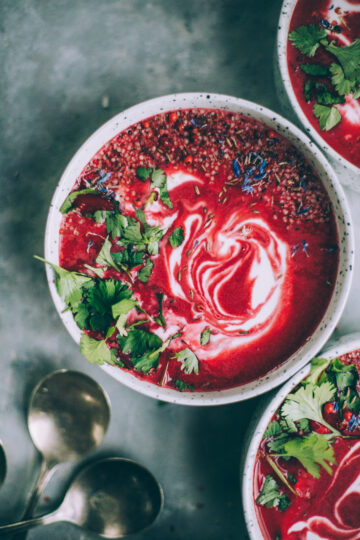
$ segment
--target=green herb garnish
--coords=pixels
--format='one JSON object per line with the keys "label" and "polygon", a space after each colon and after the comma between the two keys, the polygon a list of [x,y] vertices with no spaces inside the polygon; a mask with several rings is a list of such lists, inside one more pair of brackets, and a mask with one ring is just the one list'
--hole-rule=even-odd
{"label": "green herb garnish", "polygon": [[80,195],[92,194],[93,195],[99,195],[99,191],[93,188],[87,188],[80,190],[71,192],[66,198],[60,208],[60,213],[65,214],[74,209],[74,205],[76,198]]}
{"label": "green herb garnish", "polygon": [[341,116],[337,108],[334,106],[331,107],[318,104],[315,104],[313,108],[314,115],[319,119],[319,125],[321,130],[329,131],[338,124],[341,120]]}
{"label": "green herb garnish", "polygon": [[211,335],[211,331],[209,327],[206,327],[201,333],[200,337],[200,341],[201,345],[205,345],[209,343]]}
{"label": "green herb garnish", "polygon": [[327,35],[325,30],[314,24],[311,24],[307,26],[301,26],[289,34],[289,38],[293,45],[305,55],[310,57],[314,56],[319,46],[322,39],[326,38]]}
{"label": "green herb garnish", "polygon": [[177,227],[169,237],[169,242],[172,247],[175,248],[179,246],[183,243],[184,239],[184,231],[182,227]]}
{"label": "green herb garnish", "polygon": [[276,481],[271,475],[267,475],[266,477],[260,493],[256,500],[257,504],[268,508],[272,507],[276,507],[283,512],[289,506],[290,502],[288,498],[284,493],[280,493],[279,485]]}
{"label": "green herb garnish", "polygon": [[189,374],[193,373],[198,374],[199,370],[199,363],[198,359],[193,351],[189,348],[185,348],[177,353],[175,353],[175,357],[181,364],[181,369],[185,372],[183,373]]}
{"label": "green herb garnish", "polygon": [[300,65],[301,70],[312,77],[326,77],[334,92],[329,91],[328,86],[310,79],[305,82],[304,90],[305,100],[309,103],[313,98],[316,102],[313,109],[314,116],[319,119],[319,126],[321,130],[329,131],[341,121],[341,115],[335,104],[345,103],[345,96],[352,94],[354,99],[360,98],[360,42],[359,38],[349,45],[345,46],[337,46],[334,41],[330,42],[325,30],[319,26],[312,24],[300,27],[289,34],[289,39],[298,50],[308,57],[313,57],[318,48],[322,47],[336,58],[337,62],[332,62],[330,66],[315,64],[304,64]]}
{"label": "green herb garnish", "polygon": [[109,349],[107,345],[105,340],[96,340],[83,333],[81,337],[80,344],[80,351],[90,363],[94,364],[95,363],[102,365],[102,364],[106,363],[114,365],[116,361],[116,357],[114,349]]}

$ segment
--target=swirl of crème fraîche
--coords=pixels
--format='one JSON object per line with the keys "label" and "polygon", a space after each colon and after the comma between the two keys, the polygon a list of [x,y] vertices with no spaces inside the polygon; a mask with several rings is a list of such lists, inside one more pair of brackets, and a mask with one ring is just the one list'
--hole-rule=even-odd
{"label": "swirl of cr\u00e8me fra\u00eeche", "polygon": [[[208,326],[212,334],[211,343],[207,344],[204,359],[216,357],[221,351],[238,348],[266,334],[282,315],[291,293],[291,286],[287,262],[290,256],[290,248],[273,230],[261,215],[253,214],[248,207],[229,203],[225,208],[219,204],[216,193],[212,194],[202,179],[188,173],[177,171],[167,175],[168,189],[172,200],[179,200],[179,196],[176,192],[180,186],[184,195],[173,209],[164,211],[163,205],[155,203],[145,209],[146,219],[152,225],[160,225],[171,231],[179,227],[183,228],[184,238],[182,244],[174,248],[167,242],[163,242],[158,260],[163,266],[164,281],[161,285],[165,293],[187,306],[186,317],[169,305],[164,311],[167,327],[166,335],[181,328],[186,342],[196,347],[198,356],[202,359],[202,349],[199,345],[199,335]],[[186,190],[190,193],[206,191],[206,209],[201,196],[197,198],[186,196]]]}
{"label": "swirl of cr\u00e8me fra\u00eeche", "polygon": [[360,473],[356,474],[360,469],[360,442],[356,442],[349,450],[342,459],[333,475],[332,481],[326,491],[322,496],[323,504],[330,508],[330,512],[325,516],[320,512],[294,524],[288,529],[288,534],[296,535],[307,540],[321,540],[325,538],[332,538],[352,540],[356,540],[360,539],[359,514],[360,488]]}

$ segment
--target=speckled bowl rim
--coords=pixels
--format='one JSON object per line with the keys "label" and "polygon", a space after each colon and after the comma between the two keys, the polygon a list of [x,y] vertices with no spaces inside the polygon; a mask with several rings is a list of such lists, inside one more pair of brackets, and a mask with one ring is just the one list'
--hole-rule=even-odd
{"label": "speckled bowl rim", "polygon": [[[204,93],[183,93],[168,95],[145,101],[118,114],[103,125],[89,137],[72,158],[62,176],[52,198],[45,233],[45,259],[58,265],[58,233],[62,216],[59,209],[65,198],[72,188],[76,178],[88,162],[101,147],[119,132],[138,121],[156,114],[175,109],[194,108],[209,108],[229,110],[247,115],[265,123],[271,129],[278,130],[302,152],[318,173],[326,188],[333,205],[336,217],[339,237],[340,264],[336,283],[329,306],[322,320],[309,340],[283,364],[261,378],[247,384],[228,389],[208,392],[181,392],[168,388],[163,388],[138,378],[130,373],[115,367],[107,365],[101,366],[107,373],[123,384],[141,393],[156,399],[184,405],[218,405],[242,401],[266,392],[288,379],[314,356],[329,338],[343,311],[350,288],[353,263],[354,259],[353,234],[349,209],[342,189],[333,170],[321,152],[299,129],[282,117],[268,109],[254,103],[230,96]],[[57,310],[65,326],[75,341],[79,343],[81,333],[69,311],[63,313],[64,304],[56,292],[52,269],[47,265],[46,272],[51,295]]]}
{"label": "speckled bowl rim", "polygon": [[288,98],[295,113],[306,130],[321,148],[325,152],[333,159],[344,167],[348,173],[359,175],[360,168],[349,161],[329,145],[326,142],[310,122],[303,111],[295,95],[291,82],[288,68],[287,57],[287,44],[289,28],[293,12],[299,0],[284,0],[281,8],[281,12],[278,25],[277,40],[277,58],[281,80]]}
{"label": "speckled bowl rim", "polygon": [[[307,364],[278,391],[275,396],[269,399],[267,404],[262,403],[252,420],[247,437],[250,441],[241,467],[242,499],[245,520],[250,538],[252,540],[260,540],[263,536],[257,520],[253,495],[253,474],[257,452],[265,430],[270,420],[287,395],[307,376],[310,374],[310,364]],[[328,360],[342,355],[360,348],[360,333],[351,333],[340,338],[333,343],[329,343],[325,349],[318,355]]]}

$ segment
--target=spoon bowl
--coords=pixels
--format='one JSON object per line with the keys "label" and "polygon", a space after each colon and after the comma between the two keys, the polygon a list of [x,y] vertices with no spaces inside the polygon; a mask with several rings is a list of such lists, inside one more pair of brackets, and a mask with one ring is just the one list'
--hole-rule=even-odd
{"label": "spoon bowl", "polygon": [[79,473],[70,486],[60,507],[52,513],[41,517],[0,527],[0,536],[10,533],[24,531],[34,526],[62,521],[67,521],[106,538],[121,538],[148,528],[155,520],[161,511],[163,504],[163,492],[158,482],[147,469],[133,461],[122,458],[107,458],[91,464]]}
{"label": "spoon bowl", "polygon": [[102,388],[91,378],[83,373],[69,370],[58,370],[44,377],[33,390],[30,400],[28,412],[28,429],[34,444],[42,456],[42,464],[40,474],[35,488],[27,504],[23,515],[24,519],[31,516],[37,503],[40,494],[55,467],[61,463],[79,460],[96,448],[102,441],[107,429],[110,418],[110,402]]}
{"label": "spoon bowl", "polygon": [[34,444],[47,461],[57,463],[69,461],[75,461],[83,457],[100,444],[106,432],[110,417],[109,400],[100,386],[92,379],[83,373],[69,370],[61,370],[52,373],[44,378],[35,388],[31,396],[28,413],[28,428]]}

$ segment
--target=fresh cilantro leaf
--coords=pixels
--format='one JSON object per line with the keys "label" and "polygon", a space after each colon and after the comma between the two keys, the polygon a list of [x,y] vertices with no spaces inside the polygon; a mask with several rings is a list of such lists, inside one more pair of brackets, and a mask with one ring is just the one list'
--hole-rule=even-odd
{"label": "fresh cilantro leaf", "polygon": [[158,299],[159,309],[159,316],[155,318],[155,320],[157,323],[165,328],[166,326],[166,322],[163,315],[163,309],[162,304],[163,306],[163,301],[164,293],[156,293],[157,299]]}
{"label": "fresh cilantro leaf", "polygon": [[200,341],[201,345],[205,345],[209,343],[211,335],[211,332],[209,327],[206,327],[201,333],[200,337]]}
{"label": "fresh cilantro leaf", "polygon": [[318,104],[315,104],[313,108],[313,112],[315,116],[319,119],[319,125],[321,130],[329,131],[338,124],[341,120],[341,116],[338,110],[335,106],[330,107]]}
{"label": "fresh cilantro leaf", "polygon": [[71,295],[77,289],[81,287],[84,283],[92,281],[92,277],[76,272],[72,272],[58,266],[38,256],[33,257],[51,266],[55,273],[55,282],[58,293],[64,300]]}
{"label": "fresh cilantro leaf", "polygon": [[341,66],[344,73],[345,78],[349,81],[355,82],[356,81],[360,81],[360,38],[358,38],[350,44],[346,46],[336,46],[333,42],[324,44],[327,51],[334,55],[337,59]]}
{"label": "fresh cilantro leaf", "polygon": [[151,183],[153,187],[158,187],[160,190],[164,184],[165,182],[166,184],[166,177],[165,173],[162,169],[158,169],[154,168],[152,172],[151,179]]}
{"label": "fresh cilantro leaf", "polygon": [[141,356],[149,351],[153,351],[160,348],[163,343],[161,339],[155,334],[141,329],[134,329],[129,332],[127,337],[119,337],[118,340],[120,346],[124,354],[129,354],[133,357]]}
{"label": "fresh cilantro leaf", "polygon": [[290,420],[294,422],[301,420],[304,418],[318,422],[324,425],[338,436],[339,432],[325,421],[322,415],[322,408],[325,403],[332,400],[336,392],[334,385],[329,382],[325,382],[318,386],[311,384],[301,387],[296,391],[288,395],[281,409],[281,414],[286,420]]}
{"label": "fresh cilantro leaf", "polygon": [[345,102],[345,98],[342,96],[332,94],[324,84],[320,83],[315,83],[315,90],[317,102],[321,105],[330,105],[334,104],[343,103]]}
{"label": "fresh cilantro leaf", "polygon": [[178,361],[182,363],[181,368],[187,375],[193,373],[198,374],[199,370],[199,363],[198,359],[192,350],[186,348],[174,354]]}
{"label": "fresh cilantro leaf", "polygon": [[328,105],[340,103],[344,103],[345,99],[343,96],[335,95],[330,92],[326,85],[316,82],[312,80],[307,80],[304,86],[304,95],[307,102],[311,101],[314,97],[320,105]]}
{"label": "fresh cilantro leaf", "polygon": [[84,264],[85,267],[91,271],[98,277],[101,279],[103,279],[104,275],[104,271],[103,268],[99,268],[91,266],[92,265]]}
{"label": "fresh cilantro leaf", "polygon": [[300,430],[304,433],[309,433],[310,431],[310,424],[308,419],[304,418],[305,419],[298,420],[296,424],[299,430]]}
{"label": "fresh cilantro leaf", "polygon": [[338,358],[334,358],[336,359],[333,359],[329,366],[328,372],[339,373],[353,372],[356,376],[357,372],[357,369],[355,364],[347,364],[349,365],[343,364]]}
{"label": "fresh cilantro leaf", "polygon": [[124,230],[128,225],[128,218],[120,213],[119,213],[118,209],[114,211],[99,210],[94,213],[94,218],[96,222],[101,223],[106,221],[106,226],[107,234],[110,234],[113,239],[121,236]]}
{"label": "fresh cilantro leaf", "polygon": [[304,93],[305,101],[308,102],[312,100],[314,89],[314,81],[310,80],[308,80],[305,82],[304,89]]}
{"label": "fresh cilantro leaf", "polygon": [[152,169],[147,167],[142,166],[138,166],[136,170],[136,174],[137,178],[143,182],[145,182],[149,177],[152,171]]}
{"label": "fresh cilantro leaf", "polygon": [[273,438],[273,440],[267,442],[267,446],[270,452],[274,453],[278,453],[282,451],[284,444],[290,440],[290,435],[287,433],[283,433],[283,432]]}
{"label": "fresh cilantro leaf", "polygon": [[104,242],[102,247],[96,259],[96,263],[105,266],[111,267],[118,271],[120,271],[120,269],[117,265],[113,259],[111,251],[112,245],[112,244],[108,237],[107,237]]}
{"label": "fresh cilantro leaf", "polygon": [[74,203],[76,199],[79,195],[91,194],[95,195],[99,195],[99,191],[95,189],[91,188],[88,188],[80,190],[71,192],[66,198],[61,207],[60,206],[60,211],[63,215],[74,209]]}
{"label": "fresh cilantro leaf", "polygon": [[138,274],[138,278],[141,282],[145,283],[148,281],[152,271],[154,265],[153,260],[152,262],[150,258],[148,258],[144,267],[140,269],[139,273]]}
{"label": "fresh cilantro leaf", "polygon": [[289,38],[293,45],[301,52],[307,56],[313,57],[315,53],[319,46],[321,40],[325,38],[327,35],[325,30],[314,24],[311,24],[307,26],[301,26],[289,34]]}
{"label": "fresh cilantro leaf", "polygon": [[89,324],[87,324],[90,313],[88,308],[89,307],[84,304],[79,304],[76,309],[71,310],[73,311],[74,319],[76,323],[81,330],[87,329],[88,325]]}
{"label": "fresh cilantro leaf", "polygon": [[311,369],[310,374],[304,381],[305,384],[310,384],[315,385],[318,381],[320,376],[330,364],[330,360],[328,360],[321,358],[313,358],[311,362]]}
{"label": "fresh cilantro leaf", "polygon": [[190,384],[188,384],[181,380],[177,379],[174,382],[174,387],[178,389],[181,392],[188,390],[190,391],[194,391],[194,386]]}
{"label": "fresh cilantro leaf", "polygon": [[306,437],[300,437],[294,438],[285,443],[283,450],[285,456],[289,457],[293,457],[299,460],[305,469],[315,478],[319,478],[320,474],[320,465],[330,474],[332,474],[332,470],[328,463],[335,463],[334,451],[328,440],[323,436],[316,433],[313,433]]}
{"label": "fresh cilantro leaf", "polygon": [[143,256],[144,258],[144,252],[142,251],[135,250],[131,244],[128,244],[124,250],[117,252],[111,253],[113,259],[115,263],[124,265],[131,269],[141,265],[144,263]]}
{"label": "fresh cilantro leaf", "polygon": [[291,433],[289,434],[295,433],[299,430],[298,429],[294,421],[293,421],[289,418],[286,419],[282,418],[280,419],[280,423],[282,430],[286,433]]}
{"label": "fresh cilantro leaf", "polygon": [[107,346],[105,340],[96,340],[87,335],[83,333],[81,337],[80,344],[80,351],[90,363],[95,364],[93,363],[102,364],[107,363],[113,365],[115,362],[114,353]]}
{"label": "fresh cilantro leaf", "polygon": [[159,358],[160,350],[163,344],[162,340],[155,334],[139,329],[134,329],[129,331],[127,336],[119,336],[118,341],[123,353],[130,355],[130,360],[135,369],[147,374],[150,369],[157,367]]}
{"label": "fresh cilantro leaf", "polygon": [[273,507],[278,507],[282,511],[286,510],[286,509],[290,503],[290,501],[287,496],[283,493],[281,494],[279,490],[279,486],[275,479],[271,475],[267,475],[266,477],[260,493],[256,500],[256,504],[270,508]]}
{"label": "fresh cilantro leaf", "polygon": [[157,369],[159,357],[159,352],[155,351],[153,352],[149,352],[145,353],[140,357],[132,357],[131,360],[135,370],[140,371],[146,374],[153,368]]}
{"label": "fresh cilantro leaf", "polygon": [[123,239],[128,243],[136,244],[143,243],[143,240],[140,228],[140,223],[131,217],[128,221],[129,221],[128,225],[124,231],[121,240],[123,240]]}
{"label": "fresh cilantro leaf", "polygon": [[183,243],[184,239],[184,231],[182,227],[177,227],[169,237],[169,242],[172,247],[175,248],[179,246]]}
{"label": "fresh cilantro leaf", "polygon": [[132,292],[128,287],[117,280],[104,280],[94,282],[94,286],[88,289],[87,284],[82,289],[82,296],[81,303],[77,306],[71,307],[76,321],[82,329],[91,329],[105,334],[112,325],[114,321],[114,317],[112,313],[112,306],[117,304],[126,299],[130,299]]}
{"label": "fresh cilantro leaf", "polygon": [[332,75],[331,81],[339,95],[349,95],[353,90],[353,85],[354,85],[353,81],[348,81],[350,80],[345,79],[345,75],[343,70],[341,66],[336,63],[332,63],[329,68]]}
{"label": "fresh cilantro leaf", "polygon": [[308,75],[315,76],[328,76],[329,74],[329,69],[328,67],[324,65],[314,64],[303,64],[301,65],[300,66],[301,70]]}
{"label": "fresh cilantro leaf", "polygon": [[137,305],[137,301],[134,299],[127,299],[125,298],[116,303],[116,304],[112,305],[112,314],[114,319],[116,319],[121,315],[126,314]]}
{"label": "fresh cilantro leaf", "polygon": [[295,476],[288,472],[287,475],[287,477],[289,481],[292,485],[296,484],[297,480]]}
{"label": "fresh cilantro leaf", "polygon": [[151,176],[151,188],[157,187],[159,190],[160,198],[167,207],[171,209],[173,208],[167,189],[167,179],[165,173],[162,169],[153,169]]}
{"label": "fresh cilantro leaf", "polygon": [[264,433],[263,438],[267,438],[272,437],[281,433],[281,427],[278,421],[275,420],[271,422],[270,423]]}
{"label": "fresh cilantro leaf", "polygon": [[349,372],[337,373],[336,378],[336,385],[340,390],[344,390],[348,387],[352,387],[355,386],[357,380],[353,373]]}

